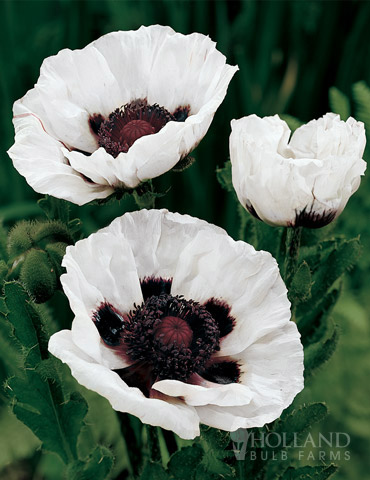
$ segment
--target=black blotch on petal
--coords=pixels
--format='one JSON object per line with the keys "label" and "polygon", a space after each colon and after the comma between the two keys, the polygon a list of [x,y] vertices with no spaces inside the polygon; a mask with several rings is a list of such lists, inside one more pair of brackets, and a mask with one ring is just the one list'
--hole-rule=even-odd
{"label": "black blotch on petal", "polygon": [[216,383],[221,384],[238,383],[240,375],[240,370],[239,366],[236,362],[232,361],[222,361],[224,362],[215,363],[211,364],[206,370],[202,372],[202,377],[207,380]]}
{"label": "black blotch on petal", "polygon": [[110,304],[104,302],[93,315],[93,320],[103,341],[110,346],[118,346],[120,343],[121,333],[124,327],[124,319],[122,315]]}
{"label": "black blotch on petal", "polygon": [[177,108],[172,115],[175,119],[175,121],[179,122],[183,122],[188,118],[190,110],[190,105],[185,105],[187,106],[182,106]]}
{"label": "black blotch on petal", "polygon": [[89,124],[92,131],[95,135],[99,135],[98,134],[100,127],[105,120],[103,116],[100,114],[95,114],[89,117]]}
{"label": "black blotch on petal", "polygon": [[141,288],[144,300],[145,301],[153,295],[158,296],[161,294],[170,294],[171,287],[172,283],[172,278],[168,279],[164,279],[160,277],[159,278],[153,277],[146,277],[140,281],[141,285]]}
{"label": "black blotch on petal", "polygon": [[211,314],[217,325],[219,329],[221,338],[227,335],[232,331],[235,324],[235,319],[230,314],[231,307],[225,302],[212,298],[203,305],[210,314]]}
{"label": "black blotch on petal", "polygon": [[298,227],[315,228],[319,228],[323,227],[327,225],[333,221],[336,215],[336,211],[331,210],[326,212],[325,210],[321,213],[316,213],[312,208],[308,211],[306,206],[301,212],[296,214],[296,218],[295,219],[294,224],[288,226]]}
{"label": "black blotch on petal", "polygon": [[248,205],[249,204],[246,204],[246,208],[251,215],[253,215],[256,219],[261,220],[252,204]]}

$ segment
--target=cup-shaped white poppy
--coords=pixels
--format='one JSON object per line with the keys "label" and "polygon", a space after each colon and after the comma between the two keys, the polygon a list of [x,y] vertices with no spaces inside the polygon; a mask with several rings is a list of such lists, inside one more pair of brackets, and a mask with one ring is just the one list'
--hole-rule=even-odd
{"label": "cup-shaped white poppy", "polygon": [[37,192],[65,199],[81,205],[95,199],[107,197],[117,189],[130,189],[171,169],[194,149],[206,133],[217,109],[225,97],[228,85],[238,67],[227,65],[225,56],[219,52],[209,37],[196,33],[185,35],[175,32],[169,27],[156,25],[140,28],[136,31],[121,31],[107,34],[80,50],[63,50],[43,62],[38,81],[34,88],[14,104],[15,143],[8,152],[17,170]]}
{"label": "cup-shaped white poppy", "polygon": [[289,141],[290,131],[285,121],[281,120],[278,115],[261,118],[254,115],[231,121],[232,131],[230,138],[230,155],[232,166],[232,179],[234,188],[241,203],[251,214],[271,225],[315,228],[325,226],[333,220],[342,212],[350,197],[359,188],[361,175],[365,172],[366,164],[362,158],[366,141],[364,125],[350,117],[345,123],[337,114],[329,113],[317,120],[313,120],[297,129]]}
{"label": "cup-shaped white poppy", "polygon": [[145,423],[171,430],[183,438],[190,439],[199,435],[199,423],[230,431],[240,428],[259,427],[276,419],[303,387],[303,350],[296,324],[290,320],[290,302],[276,262],[268,252],[256,252],[249,244],[231,239],[224,230],[198,219],[162,210],[141,210],[115,219],[110,226],[67,248],[63,263],[68,271],[60,279],[75,316],[71,330],[60,331],[51,337],[48,350],[70,367],[73,376],[83,385],[107,398],[114,409],[136,415]]}

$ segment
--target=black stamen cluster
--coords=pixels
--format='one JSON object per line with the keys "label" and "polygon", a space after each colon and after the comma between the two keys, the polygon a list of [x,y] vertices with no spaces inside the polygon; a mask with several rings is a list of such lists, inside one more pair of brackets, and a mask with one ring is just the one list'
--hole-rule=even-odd
{"label": "black stamen cluster", "polygon": [[[157,296],[152,296],[130,314],[122,332],[122,341],[125,346],[125,352],[134,362],[145,361],[153,368],[153,373],[157,379],[175,379],[185,381],[192,373],[203,370],[205,365],[215,351],[219,350],[219,341],[220,333],[216,323],[205,307],[194,301],[188,301],[181,297],[163,293]],[[161,337],[157,332],[162,320],[167,317],[176,317],[186,321],[193,333],[192,339],[189,346],[179,345],[175,342],[168,344],[162,343]]]}
{"label": "black stamen cluster", "polygon": [[144,100],[129,103],[117,109],[108,116],[110,117],[99,125],[98,134],[98,144],[102,147],[115,158],[122,152],[126,153],[137,138],[125,138],[124,129],[131,121],[140,120],[147,122],[148,126],[152,127],[152,133],[156,133],[162,129],[168,121],[176,121],[175,117],[163,107],[161,107],[157,104],[149,105]]}

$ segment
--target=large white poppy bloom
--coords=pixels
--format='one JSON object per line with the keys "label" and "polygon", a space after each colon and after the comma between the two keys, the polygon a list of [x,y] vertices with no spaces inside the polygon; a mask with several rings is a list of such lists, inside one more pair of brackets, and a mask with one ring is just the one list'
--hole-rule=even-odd
{"label": "large white poppy bloom", "polygon": [[230,154],[232,166],[232,181],[240,202],[251,214],[272,225],[320,227],[328,224],[342,212],[349,198],[360,186],[360,176],[364,174],[367,165],[362,159],[366,141],[363,123],[350,118],[344,123],[337,114],[329,113],[319,119],[312,121],[296,130],[289,141],[290,131],[285,121],[281,120],[278,115],[262,118],[252,115],[231,122],[232,130],[230,138]]}
{"label": "large white poppy bloom", "polygon": [[132,31],[109,33],[80,50],[63,50],[43,62],[39,79],[34,88],[14,104],[15,143],[8,152],[16,168],[37,192],[65,199],[81,205],[95,199],[108,197],[116,189],[130,189],[169,170],[194,149],[206,133],[217,109],[225,97],[229,82],[238,68],[226,64],[226,59],[207,36],[197,33],[186,35],[174,32],[170,27],[156,25]]}
{"label": "large white poppy bloom", "polygon": [[239,428],[259,427],[276,419],[303,387],[303,350],[296,325],[290,319],[290,302],[276,262],[269,253],[256,251],[246,243],[232,240],[224,230],[198,219],[162,210],[141,210],[115,219],[110,226],[67,248],[63,263],[67,270],[61,281],[75,316],[71,330],[60,331],[51,337],[48,350],[69,365],[74,377],[83,385],[107,398],[115,410],[134,414],[145,423],[171,430],[183,438],[190,439],[199,435],[199,422],[231,432]]}

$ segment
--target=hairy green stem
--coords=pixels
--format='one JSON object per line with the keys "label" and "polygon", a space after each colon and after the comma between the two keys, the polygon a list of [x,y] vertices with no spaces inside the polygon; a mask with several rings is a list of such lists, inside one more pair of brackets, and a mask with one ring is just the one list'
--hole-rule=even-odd
{"label": "hairy green stem", "polygon": [[290,285],[296,271],[298,260],[302,231],[302,227],[289,227],[286,232],[285,247],[286,252],[285,257],[283,273],[284,273],[284,279],[288,289]]}

